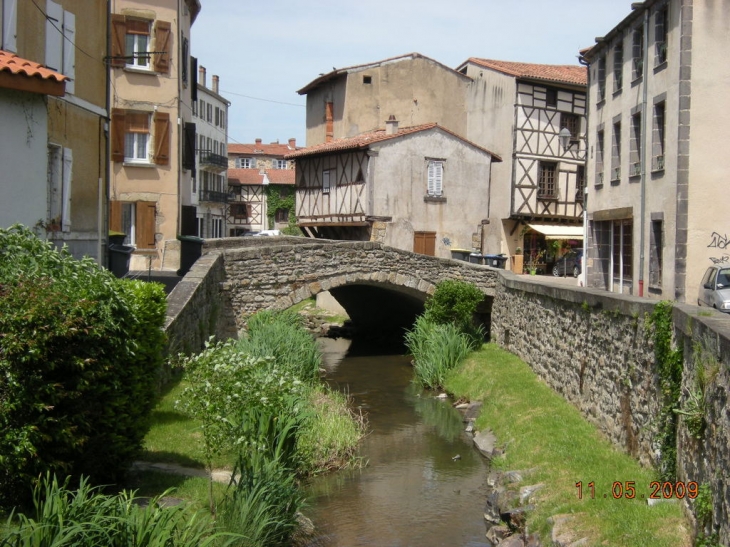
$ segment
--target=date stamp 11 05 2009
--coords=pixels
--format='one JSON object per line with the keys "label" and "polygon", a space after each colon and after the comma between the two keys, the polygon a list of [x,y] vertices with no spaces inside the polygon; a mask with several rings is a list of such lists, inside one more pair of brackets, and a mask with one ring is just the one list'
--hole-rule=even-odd
{"label": "date stamp 11 05 2009", "polygon": [[663,482],[651,481],[645,491],[642,485],[637,486],[635,481],[614,481],[609,491],[602,491],[596,487],[596,483],[592,481],[585,484],[585,491],[583,480],[575,483],[578,499],[596,499],[596,497],[610,499],[682,499],[686,497],[690,499],[695,499],[699,493],[698,483],[694,481]]}

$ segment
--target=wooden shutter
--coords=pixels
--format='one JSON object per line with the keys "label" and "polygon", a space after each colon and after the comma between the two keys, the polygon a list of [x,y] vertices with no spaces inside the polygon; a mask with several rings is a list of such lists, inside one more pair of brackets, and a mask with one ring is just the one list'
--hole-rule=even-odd
{"label": "wooden shutter", "polygon": [[70,214],[71,202],[71,190],[72,178],[73,158],[72,149],[64,148],[63,151],[63,167],[62,190],[62,214],[61,218],[62,224],[62,230],[66,232],[70,231],[71,225],[71,218]]}
{"label": "wooden shutter", "polygon": [[111,200],[110,203],[109,226],[110,231],[122,232],[122,201]]}
{"label": "wooden shutter", "polygon": [[194,104],[198,98],[197,90],[198,76],[198,62],[197,58],[191,56],[190,59],[191,90],[191,99]]}
{"label": "wooden shutter", "polygon": [[414,232],[414,253],[422,254],[430,256],[435,256],[435,244],[436,232]]}
{"label": "wooden shutter", "polygon": [[63,72],[63,39],[62,32],[64,11],[62,6],[52,0],[47,0],[46,5],[46,19],[45,30],[46,34],[45,47],[45,66],[59,72]]}
{"label": "wooden shutter", "polygon": [[63,74],[69,77],[65,87],[66,93],[75,94],[75,37],[76,33],[75,20],[75,14],[64,10],[63,15]]}
{"label": "wooden shutter", "polygon": [[182,164],[184,169],[195,170],[195,155],[196,133],[196,124],[191,122],[185,122],[184,127],[183,159]]}
{"label": "wooden shutter", "polygon": [[111,42],[111,55],[110,66],[114,68],[121,68],[125,66],[126,62],[125,56],[126,52],[126,20],[125,16],[117,14],[112,14],[111,29],[112,33]]}
{"label": "wooden shutter", "polygon": [[18,0],[4,0],[0,6],[2,10],[2,43],[0,43],[0,49],[13,52],[17,52],[17,16]]}
{"label": "wooden shutter", "polygon": [[170,165],[170,118],[168,113],[155,112],[154,117],[154,148],[153,163],[160,165]]}
{"label": "wooden shutter", "polygon": [[112,112],[111,137],[111,149],[112,161],[117,162],[123,162],[125,155],[125,140],[126,112],[121,109],[113,109]]}
{"label": "wooden shutter", "polygon": [[136,245],[138,249],[155,249],[155,210],[156,202],[145,202],[141,201],[136,203]]}
{"label": "wooden shutter", "polygon": [[169,73],[170,68],[171,48],[171,23],[163,21],[157,21],[155,24],[155,40],[154,51],[156,52],[154,56],[154,71],[162,73]]}

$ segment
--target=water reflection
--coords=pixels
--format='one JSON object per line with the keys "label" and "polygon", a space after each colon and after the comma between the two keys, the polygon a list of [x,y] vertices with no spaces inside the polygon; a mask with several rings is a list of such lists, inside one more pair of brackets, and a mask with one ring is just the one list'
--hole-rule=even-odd
{"label": "water reflection", "polygon": [[367,413],[371,432],[363,443],[359,454],[370,463],[365,468],[317,478],[310,487],[310,508],[307,513],[317,526],[318,537],[312,545],[345,546],[488,546],[484,537],[483,509],[487,471],[485,463],[464,434],[461,416],[448,402],[435,399],[433,393],[423,392],[411,384],[412,370],[408,358],[401,355],[377,355],[345,357],[346,340],[325,340],[323,346],[329,383],[351,393],[356,404]]}

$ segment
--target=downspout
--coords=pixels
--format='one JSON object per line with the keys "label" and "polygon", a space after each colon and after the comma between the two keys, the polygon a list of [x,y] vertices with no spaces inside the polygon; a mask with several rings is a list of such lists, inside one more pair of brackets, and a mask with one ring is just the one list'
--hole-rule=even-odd
{"label": "downspout", "polygon": [[[584,163],[584,177],[586,182],[586,186],[583,190],[583,250],[580,279],[578,284],[583,287],[587,287],[587,254],[588,224],[587,220],[588,178],[589,139],[589,118],[590,108],[585,108],[586,124],[586,147],[585,151],[586,155]],[[586,103],[588,106],[590,98],[589,95],[591,79],[590,72],[590,63],[586,61],[584,57],[581,55],[577,57],[580,64],[586,66],[587,71]]]}
{"label": "downspout", "polygon": [[[110,145],[109,134],[110,136],[111,110],[111,81],[112,73],[111,66],[105,66],[106,76],[105,80],[106,87],[105,104],[106,116],[103,126],[105,141],[104,196],[100,196],[100,200],[103,204],[103,209],[100,213],[100,233],[104,233],[108,235],[111,179],[111,166]],[[107,45],[106,58],[111,60],[111,28],[112,0],[107,0]],[[104,252],[99,257],[101,265],[108,266],[108,252]],[[102,246],[100,237],[99,249],[108,249],[108,239],[104,238],[106,244]],[[101,192],[102,183],[100,179],[99,188]]]}
{"label": "downspout", "polygon": [[645,8],[644,15],[643,42],[643,54],[642,95],[642,126],[640,158],[641,168],[641,173],[640,186],[641,190],[640,205],[640,245],[639,268],[639,297],[644,297],[644,291],[645,229],[646,203],[646,144],[647,128],[648,66],[648,38],[649,12]]}

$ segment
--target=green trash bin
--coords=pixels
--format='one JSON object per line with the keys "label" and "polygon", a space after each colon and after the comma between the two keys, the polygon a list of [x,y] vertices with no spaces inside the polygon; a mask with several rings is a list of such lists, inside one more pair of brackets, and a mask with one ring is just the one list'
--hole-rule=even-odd
{"label": "green trash bin", "polygon": [[178,276],[185,276],[193,265],[202,254],[202,249],[205,239],[195,236],[188,236],[178,235],[177,239],[181,242],[180,247],[180,269],[176,271]]}

